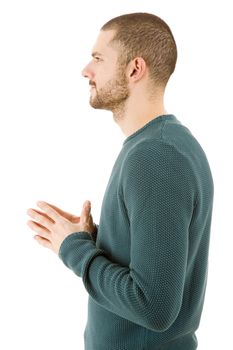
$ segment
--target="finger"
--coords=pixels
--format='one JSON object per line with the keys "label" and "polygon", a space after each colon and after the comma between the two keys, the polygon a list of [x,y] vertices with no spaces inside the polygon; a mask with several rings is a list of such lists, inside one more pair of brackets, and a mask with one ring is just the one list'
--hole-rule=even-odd
{"label": "finger", "polygon": [[51,219],[47,214],[36,209],[33,209],[35,212],[43,216],[48,219],[53,223],[55,223],[54,220]]}
{"label": "finger", "polygon": [[55,210],[45,202],[41,201],[38,201],[37,204],[40,208],[44,210],[46,214],[56,222],[60,221],[61,217],[61,215]]}
{"label": "finger", "polygon": [[28,209],[27,214],[31,217],[37,221],[43,226],[47,228],[48,230],[52,230],[51,229],[54,224],[50,218],[46,215],[42,215],[33,209],[29,208],[31,209]]}
{"label": "finger", "polygon": [[51,233],[46,228],[39,224],[31,220],[30,219],[27,223],[28,226],[34,231],[44,238],[49,240],[50,238]]}
{"label": "finger", "polygon": [[41,245],[47,248],[48,248],[52,249],[52,245],[50,241],[44,238],[37,235],[33,237],[35,238],[34,239]]}
{"label": "finger", "polygon": [[75,215],[67,212],[66,212],[54,205],[47,202],[44,203],[48,204],[51,207],[61,215],[68,219],[68,220],[72,221],[77,219],[80,218]]}
{"label": "finger", "polygon": [[91,209],[91,205],[90,201],[85,201],[83,205],[83,206],[80,219],[81,219],[82,224],[83,223],[87,222],[90,214]]}

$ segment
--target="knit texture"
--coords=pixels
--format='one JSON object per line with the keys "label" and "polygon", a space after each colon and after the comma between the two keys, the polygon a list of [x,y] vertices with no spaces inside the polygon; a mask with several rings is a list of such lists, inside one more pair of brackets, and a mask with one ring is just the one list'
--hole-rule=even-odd
{"label": "knit texture", "polygon": [[113,167],[102,202],[100,219],[96,235],[85,232],[75,232],[66,237],[60,247],[59,256],[66,266],[82,279],[89,296],[88,303],[88,318],[84,334],[85,350],[195,350],[198,344],[195,332],[199,325],[202,312],[207,280],[209,245],[214,188],[211,172],[205,153],[193,134],[173,114],[166,114],[153,119],[124,140],[122,147]]}

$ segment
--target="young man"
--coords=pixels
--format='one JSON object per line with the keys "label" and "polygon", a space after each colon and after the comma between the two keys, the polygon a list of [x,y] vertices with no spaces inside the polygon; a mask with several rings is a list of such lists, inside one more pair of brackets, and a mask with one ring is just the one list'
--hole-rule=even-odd
{"label": "young man", "polygon": [[176,44],[170,29],[164,21],[155,15],[143,13],[133,13],[114,18],[102,27],[92,52],[93,57],[81,74],[88,79],[91,86],[90,103],[93,108],[112,110],[114,120],[119,126],[126,137],[113,167],[103,200],[99,225],[95,225],[92,220],[90,202],[86,200],[80,217],[69,214],[50,204],[38,201],[38,206],[45,212],[29,209],[28,214],[36,221],[28,221],[29,226],[38,233],[37,238],[39,243],[57,253],[66,266],[82,279],[89,296],[87,323],[84,336],[86,350],[193,350],[197,348],[197,339],[195,333],[199,325],[203,306],[207,278],[209,242],[213,200],[213,182],[207,158],[199,143],[187,128],[172,114],[168,114],[164,107],[163,99],[166,85],[175,68],[177,56]]}

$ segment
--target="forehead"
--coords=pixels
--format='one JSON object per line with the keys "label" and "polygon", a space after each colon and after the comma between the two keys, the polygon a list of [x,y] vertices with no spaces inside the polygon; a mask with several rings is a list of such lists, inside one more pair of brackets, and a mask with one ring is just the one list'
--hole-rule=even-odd
{"label": "forehead", "polygon": [[117,51],[110,43],[115,34],[115,30],[102,31],[102,29],[99,34],[93,47],[92,52],[97,52],[103,55],[110,55],[108,54],[115,55],[113,54],[117,55]]}

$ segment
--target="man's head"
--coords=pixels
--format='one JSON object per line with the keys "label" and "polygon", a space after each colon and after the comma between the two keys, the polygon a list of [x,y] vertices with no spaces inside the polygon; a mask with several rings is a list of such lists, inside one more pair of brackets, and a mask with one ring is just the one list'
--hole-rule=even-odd
{"label": "man's head", "polygon": [[171,31],[167,24],[160,18],[152,14],[144,13],[133,13],[116,17],[105,23],[101,29],[92,53],[93,59],[83,70],[83,75],[88,78],[91,86],[93,86],[90,99],[90,104],[95,108],[100,108],[114,111],[116,109],[123,106],[134,90],[135,87],[140,85],[146,86],[147,93],[153,95],[153,91],[160,89],[164,90],[169,79],[175,68],[177,57],[177,50],[175,41]]}
{"label": "man's head", "polygon": [[129,97],[129,92],[127,79],[123,67],[118,62],[118,51],[110,45],[111,41],[115,34],[115,31],[111,30],[101,31],[94,46],[92,53],[93,58],[85,68],[83,69],[82,74],[89,79],[89,83],[91,86],[91,92],[90,103],[92,107],[96,108],[105,109],[113,111]]}

